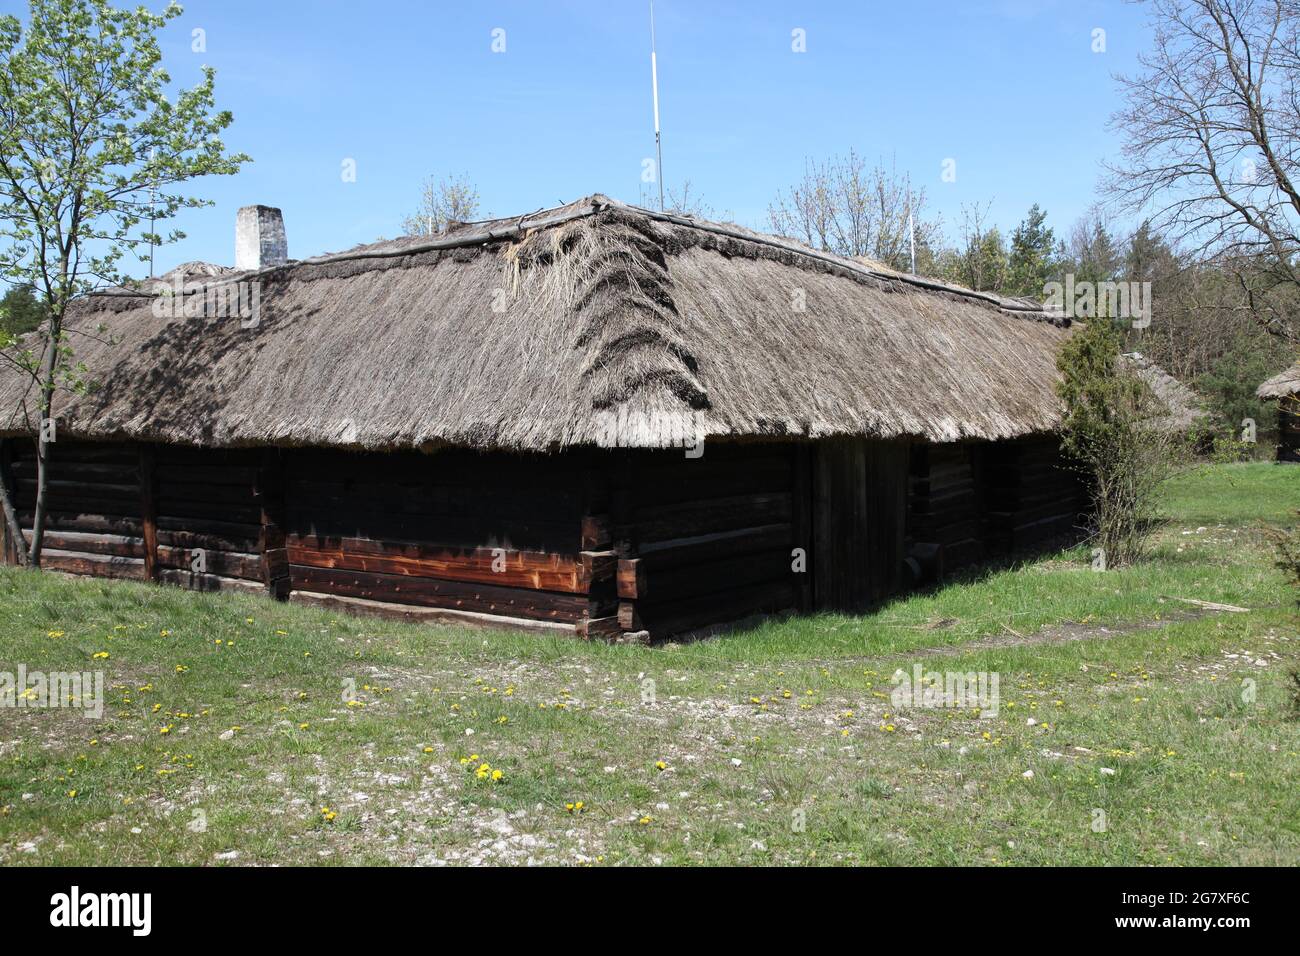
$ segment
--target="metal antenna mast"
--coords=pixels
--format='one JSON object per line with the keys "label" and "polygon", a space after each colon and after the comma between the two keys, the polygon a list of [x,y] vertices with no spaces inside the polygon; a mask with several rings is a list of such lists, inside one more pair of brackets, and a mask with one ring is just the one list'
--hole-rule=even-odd
{"label": "metal antenna mast", "polygon": [[656,178],[658,182],[660,212],[664,211],[664,195],[662,161],[661,134],[660,129],[655,32],[653,0],[650,1],[651,41],[651,56],[654,122],[656,149]]}
{"label": "metal antenna mast", "polygon": [[157,179],[156,172],[152,168],[156,153],[156,147],[151,147],[149,160],[152,176],[150,191],[150,267],[150,278],[154,278],[155,267],[154,263],[156,243],[153,234],[156,228],[156,207]]}
{"label": "metal antenna mast", "polygon": [[914,222],[912,204],[912,197],[909,184],[907,206],[908,204],[908,222],[911,274],[917,275],[916,264],[915,239]]}

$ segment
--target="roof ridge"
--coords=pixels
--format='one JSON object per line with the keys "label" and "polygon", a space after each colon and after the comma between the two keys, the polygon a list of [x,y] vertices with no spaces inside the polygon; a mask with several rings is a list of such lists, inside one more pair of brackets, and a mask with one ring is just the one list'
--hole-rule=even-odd
{"label": "roof ridge", "polygon": [[[1009,315],[1031,317],[1063,327],[1071,325],[1071,319],[1027,297],[1006,297],[912,274],[874,269],[855,259],[813,249],[796,240],[755,231],[735,224],[725,224],[625,203],[598,192],[573,202],[511,217],[493,218],[462,224],[449,233],[415,242],[398,239],[373,243],[342,252],[324,254],[252,271],[234,272],[214,278],[213,285],[245,280],[251,276],[290,272],[299,267],[320,266],[359,260],[400,258],[429,252],[485,245],[492,242],[517,241],[536,231],[595,216],[610,209],[655,221],[780,250],[811,261],[829,264],[851,273],[881,281],[902,283],[935,294],[948,294],[981,301]],[[152,292],[144,288],[137,290],[120,290],[111,294],[151,296]]]}

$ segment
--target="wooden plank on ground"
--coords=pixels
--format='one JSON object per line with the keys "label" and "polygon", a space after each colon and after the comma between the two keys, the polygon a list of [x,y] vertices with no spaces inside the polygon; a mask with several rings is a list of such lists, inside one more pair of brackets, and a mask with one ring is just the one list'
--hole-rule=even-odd
{"label": "wooden plank on ground", "polygon": [[357,614],[409,621],[438,623],[485,628],[500,628],[525,631],[546,635],[575,635],[577,630],[574,622],[544,621],[444,608],[424,607],[363,599],[334,594],[295,590],[289,596],[290,602]]}

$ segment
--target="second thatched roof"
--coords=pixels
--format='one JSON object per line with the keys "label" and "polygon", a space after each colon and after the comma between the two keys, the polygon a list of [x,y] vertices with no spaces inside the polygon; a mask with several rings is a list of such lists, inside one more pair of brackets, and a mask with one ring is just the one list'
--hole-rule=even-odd
{"label": "second thatched roof", "polygon": [[[55,406],[61,437],[140,440],[202,445],[312,445],[383,449],[453,445],[544,451],[579,445],[664,447],[706,436],[915,436],[934,441],[1007,438],[1054,429],[1060,419],[1055,356],[1069,323],[1030,304],[882,271],[771,236],[627,206],[597,195],[558,209],[466,226],[434,239],[400,239],[247,274],[189,266],[183,272],[199,295],[255,283],[261,299],[256,324],[246,328],[236,317],[158,315],[156,288],[120,290],[82,300],[70,318],[72,345],[98,387],[85,395],[60,394]],[[8,370],[0,376],[0,435],[28,432],[34,425],[29,383]]]}
{"label": "second thatched roof", "polygon": [[1300,362],[1261,384],[1257,390],[1257,397],[1268,400],[1285,398],[1300,395]]}
{"label": "second thatched roof", "polygon": [[1166,431],[1188,433],[1209,416],[1201,397],[1189,387],[1137,351],[1122,356],[1151,390],[1167,410],[1167,415],[1158,417],[1154,423]]}

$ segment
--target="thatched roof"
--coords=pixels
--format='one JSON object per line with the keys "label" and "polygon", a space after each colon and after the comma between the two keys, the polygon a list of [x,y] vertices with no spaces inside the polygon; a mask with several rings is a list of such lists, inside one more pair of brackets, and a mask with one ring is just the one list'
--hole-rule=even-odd
{"label": "thatched roof", "polygon": [[1168,410],[1168,414],[1155,419],[1155,424],[1165,430],[1177,432],[1189,432],[1209,415],[1201,397],[1193,390],[1138,352],[1124,353],[1124,358]]}
{"label": "thatched roof", "polygon": [[1300,395],[1300,363],[1297,363],[1279,374],[1261,384],[1257,390],[1257,396],[1262,399],[1280,399],[1292,396]]}
{"label": "thatched roof", "polygon": [[[538,451],[583,444],[661,447],[707,436],[920,436],[936,441],[1003,438],[1050,430],[1059,422],[1055,354],[1069,320],[1046,315],[1035,305],[892,273],[747,230],[642,210],[597,195],[557,209],[459,227],[445,236],[394,240],[245,274],[216,269],[193,287],[209,296],[255,281],[261,300],[257,325],[244,329],[237,318],[155,316],[156,292],[144,288],[84,299],[70,317],[73,347],[99,387],[88,394],[58,396],[59,437],[148,440],[208,445],[330,445],[370,448],[431,447],[444,443]],[[31,430],[21,410],[24,382],[10,370],[0,375],[0,435]]]}

